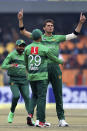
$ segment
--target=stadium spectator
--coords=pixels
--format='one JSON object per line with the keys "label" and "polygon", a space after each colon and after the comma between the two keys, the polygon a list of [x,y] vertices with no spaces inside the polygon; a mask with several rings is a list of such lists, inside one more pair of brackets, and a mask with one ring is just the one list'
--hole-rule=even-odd
{"label": "stadium spectator", "polygon": [[77,55],[73,54],[74,55],[70,55],[70,56],[65,64],[65,68],[70,69],[79,68],[80,66],[77,60]]}
{"label": "stadium spectator", "polygon": [[83,72],[81,69],[77,74],[75,78],[75,84],[79,86],[84,85],[84,81]]}
{"label": "stadium spectator", "polygon": [[87,69],[87,58],[86,58],[83,65],[82,64],[82,69]]}

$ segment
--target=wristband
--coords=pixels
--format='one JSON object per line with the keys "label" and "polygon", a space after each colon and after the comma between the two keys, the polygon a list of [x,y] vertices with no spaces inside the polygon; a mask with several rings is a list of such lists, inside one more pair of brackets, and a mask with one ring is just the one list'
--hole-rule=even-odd
{"label": "wristband", "polygon": [[74,34],[78,36],[80,33],[75,31],[74,29]]}
{"label": "wristband", "polygon": [[19,30],[24,30],[24,25],[23,27],[19,27]]}

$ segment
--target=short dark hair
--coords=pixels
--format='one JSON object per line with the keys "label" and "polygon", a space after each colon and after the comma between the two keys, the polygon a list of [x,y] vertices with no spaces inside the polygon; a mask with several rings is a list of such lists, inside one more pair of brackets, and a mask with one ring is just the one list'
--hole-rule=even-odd
{"label": "short dark hair", "polygon": [[32,32],[32,38],[33,40],[37,40],[41,38],[42,34],[42,33],[40,29],[34,29]]}
{"label": "short dark hair", "polygon": [[43,23],[43,27],[45,27],[48,22],[52,23],[54,26],[54,20],[50,19],[46,19]]}

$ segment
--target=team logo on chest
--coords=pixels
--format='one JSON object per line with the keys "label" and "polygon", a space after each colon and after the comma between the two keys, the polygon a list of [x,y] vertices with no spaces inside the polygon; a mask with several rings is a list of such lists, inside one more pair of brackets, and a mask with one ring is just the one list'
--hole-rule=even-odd
{"label": "team logo on chest", "polygon": [[42,40],[46,40],[46,38],[42,38]]}
{"label": "team logo on chest", "polygon": [[31,54],[38,54],[38,47],[31,47]]}

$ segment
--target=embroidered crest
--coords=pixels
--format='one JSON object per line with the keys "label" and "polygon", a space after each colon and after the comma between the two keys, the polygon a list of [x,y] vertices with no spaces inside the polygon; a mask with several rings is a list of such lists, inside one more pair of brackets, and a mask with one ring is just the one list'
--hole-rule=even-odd
{"label": "embroidered crest", "polygon": [[38,54],[38,47],[31,47],[31,54]]}

